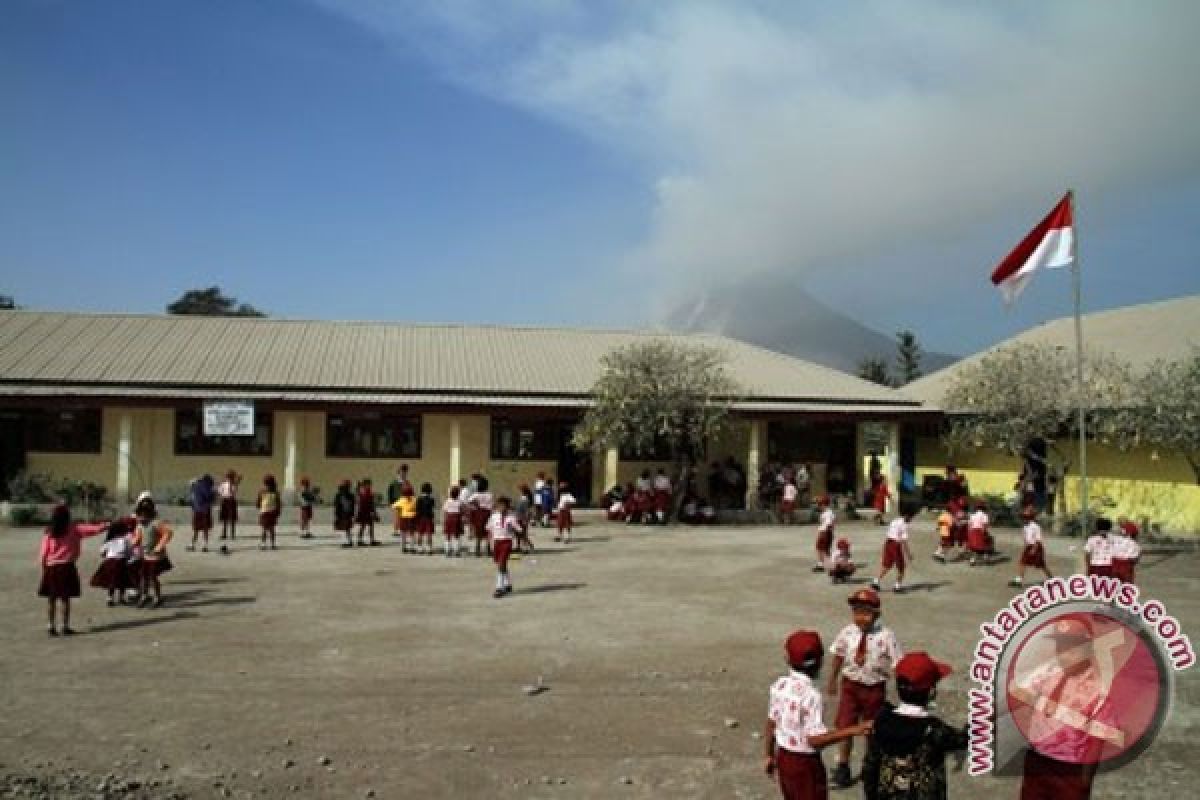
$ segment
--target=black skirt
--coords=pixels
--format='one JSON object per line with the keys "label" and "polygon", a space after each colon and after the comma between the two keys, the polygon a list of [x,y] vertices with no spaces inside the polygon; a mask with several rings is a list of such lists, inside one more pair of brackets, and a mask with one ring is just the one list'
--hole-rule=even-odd
{"label": "black skirt", "polygon": [[124,590],[134,588],[136,583],[130,570],[128,562],[123,558],[109,558],[103,560],[89,582],[92,587],[112,591]]}
{"label": "black skirt", "polygon": [[75,563],[64,563],[44,566],[38,591],[38,595],[42,597],[58,599],[78,598],[81,594],[81,587],[79,574]]}

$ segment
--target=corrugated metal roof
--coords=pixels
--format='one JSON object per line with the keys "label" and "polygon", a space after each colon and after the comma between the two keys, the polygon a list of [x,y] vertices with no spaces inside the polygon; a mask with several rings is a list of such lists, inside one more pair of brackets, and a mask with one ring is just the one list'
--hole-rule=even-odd
{"label": "corrugated metal roof", "polygon": [[507,399],[558,396],[553,405],[574,397],[581,403],[600,373],[600,358],[614,348],[656,338],[711,346],[726,355],[731,375],[746,389],[746,400],[770,401],[782,406],[843,404],[913,408],[919,404],[904,393],[847,374],[718,335],[700,334],[482,326],[300,321],[274,319],[0,311],[0,386],[7,395],[22,387],[58,387],[57,391],[173,396],[202,389],[204,396],[255,396],[250,392],[263,391],[279,397],[388,402],[466,402],[464,394]]}
{"label": "corrugated metal roof", "polygon": [[[1135,369],[1144,368],[1157,359],[1174,360],[1187,356],[1192,347],[1200,346],[1200,294],[1166,301],[1132,306],[1083,315],[1085,349],[1111,353],[1133,365]],[[1007,347],[1023,344],[1045,344],[1075,350],[1074,317],[1066,317],[1042,324],[905,386],[906,393],[934,407],[942,405],[944,394],[963,371],[979,363],[985,356]]]}

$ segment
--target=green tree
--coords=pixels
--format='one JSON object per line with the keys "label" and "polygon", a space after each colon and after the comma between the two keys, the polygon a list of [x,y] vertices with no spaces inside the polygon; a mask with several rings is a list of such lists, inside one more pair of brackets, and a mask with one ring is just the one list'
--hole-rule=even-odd
{"label": "green tree", "polygon": [[923,356],[923,351],[912,331],[906,329],[896,332],[897,348],[896,364],[897,370],[896,386],[902,386],[911,382],[922,375],[920,363]]}
{"label": "green tree", "polygon": [[[650,454],[666,448],[675,467],[677,477],[681,478],[703,453],[706,443],[715,439],[731,426],[731,404],[742,390],[727,372],[725,355],[714,349],[658,339],[614,349],[601,359],[603,371],[591,390],[593,404],[574,431],[573,444],[580,449],[616,448],[637,454]],[[676,500],[681,501],[682,492],[676,492]]]}
{"label": "green tree", "polygon": [[1182,456],[1192,468],[1196,482],[1200,485],[1200,348],[1193,347],[1188,357],[1174,362],[1158,361],[1151,365],[1137,385],[1140,400],[1124,412],[1114,424],[1114,436],[1120,436],[1118,443],[1127,446],[1145,446]]}
{"label": "green tree", "polygon": [[858,377],[876,383],[886,386],[893,386],[893,381],[884,358],[866,357],[859,361],[857,372]]}
{"label": "green tree", "polygon": [[180,315],[257,317],[266,317],[265,313],[248,304],[239,304],[235,298],[225,295],[219,287],[214,286],[203,289],[194,289],[186,291],[177,300],[166,307],[167,314]]}

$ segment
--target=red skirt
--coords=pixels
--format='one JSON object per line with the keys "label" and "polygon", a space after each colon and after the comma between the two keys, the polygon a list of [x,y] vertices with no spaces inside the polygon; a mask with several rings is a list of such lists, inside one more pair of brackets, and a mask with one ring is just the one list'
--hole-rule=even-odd
{"label": "red skirt", "polygon": [[992,549],[990,538],[987,531],[983,529],[973,528],[967,532],[967,549],[973,553],[980,554],[990,553]]}
{"label": "red skirt", "polygon": [[882,557],[882,568],[887,569],[894,567],[900,570],[905,569],[906,563],[904,549],[901,541],[888,538],[885,542]]}
{"label": "red skirt", "polygon": [[154,579],[174,568],[167,555],[163,554],[160,558],[154,559],[143,558],[140,563],[140,572],[143,579],[148,580]]}
{"label": "red skirt", "polygon": [[486,526],[491,514],[491,509],[474,509],[471,513],[471,517],[472,531],[474,538],[482,540],[487,538],[487,533]]}
{"label": "red skirt", "polygon": [[433,518],[419,517],[416,520],[415,531],[417,534],[424,535],[431,535],[434,531],[434,522]]}
{"label": "red skirt", "polygon": [[348,532],[351,530],[353,523],[353,518],[349,516],[339,516],[335,518],[333,528],[337,531]]}
{"label": "red skirt", "polygon": [[1026,753],[1019,800],[1087,800],[1091,795],[1091,779],[1086,765],[1059,761],[1041,754],[1030,748]]}
{"label": "red skirt", "polygon": [[1020,558],[1020,565],[1027,567],[1033,567],[1041,569],[1045,569],[1044,547],[1041,543],[1037,544],[1026,545],[1023,549]]}
{"label": "red skirt", "polygon": [[556,522],[558,531],[571,530],[573,523],[572,513],[570,509],[564,508],[556,512]]}
{"label": "red skirt", "polygon": [[123,558],[105,558],[101,563],[89,581],[91,587],[113,591],[135,588],[135,582],[134,577],[131,573],[128,562]]}
{"label": "red skirt", "polygon": [[238,510],[236,498],[222,498],[220,502],[219,519],[222,522],[236,522],[238,518]]}
{"label": "red skirt", "polygon": [[39,596],[49,598],[58,599],[79,598],[81,593],[80,577],[76,566],[73,562],[43,566],[38,592]]}
{"label": "red skirt", "polygon": [[1087,566],[1087,575],[1092,576],[1110,577],[1114,576],[1114,570],[1113,565],[1096,565],[1089,563]]}
{"label": "red skirt", "polygon": [[794,753],[784,749],[777,749],[775,759],[778,780],[784,800],[826,800],[828,796],[827,775],[825,767],[819,754]]}
{"label": "red skirt", "polygon": [[843,677],[841,684],[835,726],[841,728],[863,721],[874,720],[882,709],[886,695],[886,687],[884,683],[869,686]]}
{"label": "red skirt", "polygon": [[209,531],[212,527],[212,516],[211,511],[193,511],[192,518],[192,528],[196,531]]}
{"label": "red skirt", "polygon": [[781,514],[787,515],[793,513],[795,510],[795,501],[791,500],[782,500],[780,508]]}
{"label": "red skirt", "polygon": [[462,523],[462,517],[461,513],[448,512],[444,514],[443,529],[444,535],[450,537],[459,537],[463,534]]}
{"label": "red skirt", "polygon": [[259,525],[264,528],[273,528],[277,525],[280,512],[278,511],[267,511],[259,513]]}
{"label": "red skirt", "polygon": [[301,506],[300,511],[300,522],[302,526],[306,526],[312,521],[313,515],[313,506]]}
{"label": "red skirt", "polygon": [[824,531],[818,531],[816,539],[815,548],[818,552],[828,554],[830,551],[833,543],[834,533],[832,529]]}
{"label": "red skirt", "polygon": [[625,512],[608,510],[606,513],[606,519],[609,521],[623,521],[627,518]]}
{"label": "red skirt", "polygon": [[1135,583],[1135,560],[1114,558],[1112,564],[1112,574],[1124,583]]}
{"label": "red skirt", "polygon": [[360,510],[356,513],[355,522],[361,525],[374,525],[376,515],[374,510],[370,508]]}
{"label": "red skirt", "polygon": [[494,562],[501,570],[505,570],[513,548],[513,541],[510,539],[496,539],[492,545]]}
{"label": "red skirt", "polygon": [[655,490],[653,496],[653,506],[655,512],[666,513],[670,507],[671,493],[663,490]]}

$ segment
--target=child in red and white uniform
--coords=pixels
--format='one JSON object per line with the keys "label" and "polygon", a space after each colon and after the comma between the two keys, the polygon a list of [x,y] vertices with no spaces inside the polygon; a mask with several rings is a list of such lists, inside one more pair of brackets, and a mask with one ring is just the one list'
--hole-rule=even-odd
{"label": "child in red and white uniform", "polygon": [[463,530],[462,507],[460,499],[460,487],[456,485],[450,488],[448,496],[443,506],[443,531],[445,542],[445,557],[462,557],[462,541]]}
{"label": "child in red and white uniform", "polygon": [[544,504],[544,491],[547,485],[545,472],[540,470],[537,474],[532,491],[533,497],[533,523],[543,527],[547,527],[547,518],[549,511]]}
{"label": "child in red and white uniform", "polygon": [[976,566],[982,558],[988,565],[994,550],[990,530],[990,521],[985,504],[979,503],[968,519],[967,542],[967,548],[971,555],[969,566]]}
{"label": "child in red and white uniform", "polygon": [[130,567],[130,559],[133,554],[132,521],[125,519],[120,519],[113,522],[108,528],[102,550],[102,561],[89,582],[92,587],[107,590],[109,607],[125,602],[125,594],[128,590],[137,588],[139,583]]}
{"label": "child in red and white uniform", "polygon": [[[839,728],[873,721],[882,708],[886,697],[886,684],[902,654],[894,633],[879,623],[881,604],[879,595],[872,589],[859,589],[847,599],[852,612],[852,622],[839,632],[830,649],[834,661],[827,687],[829,694],[838,694],[839,701],[835,724]],[[833,780],[835,787],[846,788],[852,785],[849,764],[853,742],[846,740],[840,744]]]}
{"label": "child in red and white uniform", "polygon": [[277,549],[276,542],[276,529],[281,509],[281,497],[277,487],[276,478],[268,473],[263,479],[263,486],[258,493],[256,503],[259,513],[259,521],[261,532],[260,549],[265,550],[269,546],[271,550]]}
{"label": "child in red and white uniform", "polygon": [[380,542],[376,539],[374,526],[378,519],[375,497],[371,479],[363,479],[359,485],[356,501],[355,521],[359,527],[357,537],[358,546],[365,546],[364,533],[368,534],[370,546],[380,546]]}
{"label": "child in red and white uniform", "polygon": [[945,563],[949,551],[953,549],[955,543],[954,536],[954,516],[948,503],[938,516],[936,522],[938,537],[938,545],[933,555],[934,559]]}
{"label": "child in red and white uniform", "polygon": [[822,496],[819,500],[820,511],[815,543],[816,561],[813,567],[813,572],[820,572],[825,570],[826,564],[829,559],[834,539],[836,520],[835,514],[831,507],[828,496]]}
{"label": "child in red and white uniform", "polygon": [[1037,511],[1032,507],[1027,507],[1022,511],[1024,544],[1017,568],[1017,575],[1010,581],[1010,585],[1018,587],[1022,586],[1026,568],[1033,567],[1042,570],[1047,580],[1053,577],[1046,563],[1042,528],[1036,521]]}
{"label": "child in red and white uniform", "polygon": [[241,478],[236,471],[231,470],[226,473],[225,480],[220,483],[217,488],[217,494],[219,502],[219,520],[222,525],[221,539],[236,539],[236,528],[238,517],[237,491]]}
{"label": "child in red and white uniform", "polygon": [[307,539],[314,538],[310,528],[313,517],[314,505],[316,501],[316,494],[308,477],[302,477],[300,481],[300,490],[298,496],[300,508],[300,537]]}
{"label": "child in red and white uniform", "polygon": [[433,488],[430,483],[426,482],[421,485],[419,496],[416,499],[415,510],[416,514],[415,531],[418,551],[428,555],[434,555],[433,537],[435,522],[436,503],[433,493]]}
{"label": "child in red and white uniform", "polygon": [[1122,517],[1118,519],[1117,529],[1110,534],[1112,553],[1112,563],[1113,575],[1125,583],[1135,584],[1135,566],[1140,556],[1140,546],[1136,539],[1140,532],[1137,526],[1126,518]]}
{"label": "child in red and white uniform", "polygon": [[492,555],[497,568],[497,581],[493,596],[499,598],[511,593],[513,589],[508,570],[508,562],[511,555],[515,539],[520,532],[520,523],[515,514],[510,511],[511,503],[508,497],[502,496],[495,502],[495,511],[490,515],[486,528],[492,544]]}
{"label": "child in red and white uniform", "polygon": [[837,540],[835,551],[829,562],[828,573],[833,584],[845,583],[849,577],[853,575],[856,570],[856,566],[852,559],[849,540],[841,538]]}
{"label": "child in red and white uniform", "polygon": [[799,490],[794,481],[789,479],[785,484],[782,490],[782,494],[780,506],[780,520],[782,525],[788,526],[794,524],[794,515],[799,495]]}
{"label": "child in red and white uniform", "polygon": [[823,657],[823,645],[818,632],[799,630],[790,635],[785,643],[785,652],[790,669],[789,674],[776,680],[770,688],[768,715],[763,735],[766,748],[764,768],[768,775],[777,775],[781,791],[785,800],[823,800],[828,797],[827,774],[819,752],[824,747],[870,731],[870,721],[830,732],[823,723],[823,698],[815,683],[819,675]]}
{"label": "child in red and white uniform", "polygon": [[1108,576],[1113,576],[1113,543],[1111,537],[1112,521],[1103,517],[1096,520],[1095,533],[1087,539],[1084,548],[1087,575]]}
{"label": "child in red and white uniform", "polygon": [[109,526],[105,523],[92,524],[76,523],[71,520],[69,509],[64,503],[53,508],[50,525],[45,531],[40,544],[38,558],[41,574],[38,595],[48,599],[48,634],[53,637],[59,635],[55,625],[57,602],[62,601],[62,633],[69,636],[76,632],[70,628],[70,600],[81,596],[80,580],[76,562],[82,549],[82,539],[99,534]]}
{"label": "child in red and white uniform", "polygon": [[493,512],[494,498],[489,489],[489,484],[486,478],[478,474],[474,479],[475,490],[472,494],[470,500],[472,507],[472,530],[475,541],[475,557],[482,557],[485,546],[489,555],[493,554],[493,549],[487,526]]}
{"label": "child in red and white uniform", "polygon": [[563,481],[559,486],[559,493],[558,504],[555,512],[557,528],[557,534],[554,538],[555,541],[569,542],[573,525],[573,510],[576,500],[569,490],[569,485]]}
{"label": "child in red and white uniform", "polygon": [[666,524],[671,505],[671,501],[673,489],[671,481],[664,469],[659,468],[653,480],[653,499],[655,516],[658,524]]}
{"label": "child in red and white uniform", "polygon": [[885,576],[894,566],[897,571],[897,577],[893,588],[898,594],[904,590],[903,582],[907,564],[913,559],[908,544],[910,533],[910,524],[913,514],[912,509],[907,509],[890,523],[886,535],[878,577],[872,581],[872,586],[877,592]]}

